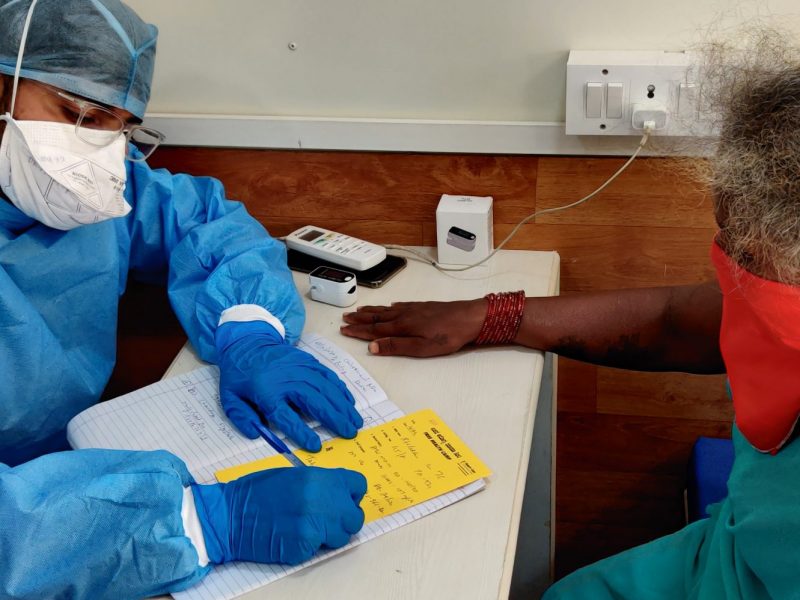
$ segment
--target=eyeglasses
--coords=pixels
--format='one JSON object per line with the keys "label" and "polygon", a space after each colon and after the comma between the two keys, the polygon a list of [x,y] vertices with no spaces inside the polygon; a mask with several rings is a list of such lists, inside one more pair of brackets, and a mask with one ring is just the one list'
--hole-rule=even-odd
{"label": "eyeglasses", "polygon": [[[151,156],[156,149],[165,139],[165,135],[157,130],[140,125],[129,125],[115,113],[97,104],[70,95],[61,91],[56,91],[58,96],[72,103],[79,109],[75,123],[77,136],[85,142],[100,147],[106,146],[114,142],[120,134],[124,134],[126,138],[127,153],[126,158],[132,161],[144,161]],[[138,149],[138,154],[132,151],[131,145]]]}
{"label": "eyeglasses", "polygon": [[[79,98],[40,82],[33,80],[32,82],[74,105],[75,110],[65,114],[70,120],[74,119],[77,137],[85,142],[98,147],[108,146],[116,140],[121,135],[125,135],[127,152],[126,159],[133,161],[144,161],[151,156],[156,149],[165,139],[165,135],[157,130],[140,125],[129,125],[119,116],[107,108],[89,101]],[[133,147],[139,150],[134,152]]]}

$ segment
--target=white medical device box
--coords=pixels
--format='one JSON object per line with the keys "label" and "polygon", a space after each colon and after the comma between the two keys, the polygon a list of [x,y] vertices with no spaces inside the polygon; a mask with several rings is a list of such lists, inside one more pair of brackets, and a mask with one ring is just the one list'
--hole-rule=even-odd
{"label": "white medical device box", "polygon": [[288,235],[285,239],[286,244],[290,248],[342,266],[360,271],[368,269],[378,264],[386,258],[386,249],[382,246],[335,232],[319,227],[308,225],[300,228]]}
{"label": "white medical device box", "polygon": [[312,300],[329,304],[340,307],[350,306],[357,301],[357,283],[355,274],[342,270],[324,266],[319,266],[309,274],[310,294]]}
{"label": "white medical device box", "polygon": [[436,212],[438,260],[440,264],[462,265],[473,264],[487,257],[494,247],[493,230],[493,197],[453,195],[446,194],[441,196]]}

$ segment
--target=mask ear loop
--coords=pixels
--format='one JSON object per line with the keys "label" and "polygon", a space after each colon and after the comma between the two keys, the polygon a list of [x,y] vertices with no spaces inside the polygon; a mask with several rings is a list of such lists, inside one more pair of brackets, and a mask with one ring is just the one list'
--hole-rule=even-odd
{"label": "mask ear loop", "polygon": [[27,40],[30,23],[32,19],[33,12],[38,0],[33,0],[28,10],[22,33],[14,75],[10,113],[11,118],[13,118],[15,108],[15,104],[20,73],[22,64],[22,60]]}

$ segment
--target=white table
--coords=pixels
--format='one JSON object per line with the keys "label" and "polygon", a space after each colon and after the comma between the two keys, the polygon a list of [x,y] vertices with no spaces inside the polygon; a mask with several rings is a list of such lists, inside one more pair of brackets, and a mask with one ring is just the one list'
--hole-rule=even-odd
{"label": "white table", "polygon": [[[549,577],[552,554],[552,463],[554,440],[553,364],[541,352],[517,348],[480,348],[437,359],[418,359],[370,356],[364,342],[340,335],[342,309],[309,301],[307,275],[295,273],[295,282],[307,302],[307,331],[323,334],[354,355],[383,387],[390,398],[407,413],[424,408],[433,408],[494,472],[488,487],[476,495],[351,550],[243,596],[250,599],[428,599],[468,599],[508,598],[514,572],[514,589],[537,594]],[[410,257],[408,267],[380,289],[358,288],[359,304],[389,304],[394,301],[471,299],[493,291],[525,290],[530,297],[558,294],[559,258],[556,252],[500,251],[488,264],[464,273],[444,274]],[[193,369],[201,364],[188,346],[182,350],[165,376],[172,376]],[[513,573],[520,532],[518,566]],[[537,443],[532,447],[535,420]],[[525,516],[520,527],[525,493]]]}

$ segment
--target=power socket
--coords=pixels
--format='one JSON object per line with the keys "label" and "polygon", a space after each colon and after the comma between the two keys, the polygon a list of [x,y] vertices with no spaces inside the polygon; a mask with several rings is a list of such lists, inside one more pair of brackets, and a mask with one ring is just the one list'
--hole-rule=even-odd
{"label": "power socket", "polygon": [[658,136],[693,136],[710,135],[708,124],[699,121],[697,103],[700,96],[700,82],[695,79],[696,63],[694,56],[687,52],[649,51],[571,51],[567,65],[566,108],[566,134],[572,135],[619,136],[641,136],[644,122],[654,120]]}

